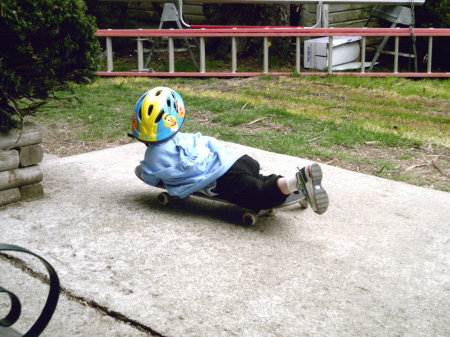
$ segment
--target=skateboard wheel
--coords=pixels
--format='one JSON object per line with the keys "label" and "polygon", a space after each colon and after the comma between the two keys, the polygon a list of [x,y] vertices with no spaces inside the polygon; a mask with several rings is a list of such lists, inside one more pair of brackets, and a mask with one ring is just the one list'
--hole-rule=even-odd
{"label": "skateboard wheel", "polygon": [[275,215],[277,212],[277,210],[275,209],[270,209],[269,211],[268,209],[267,216],[275,216]]}
{"label": "skateboard wheel", "polygon": [[308,203],[306,199],[307,198],[303,199],[300,201],[299,202],[300,207],[303,209],[309,208],[308,207]]}
{"label": "skateboard wheel", "polygon": [[257,216],[254,214],[249,212],[245,212],[242,217],[242,221],[244,225],[249,226],[256,224],[257,220]]}
{"label": "skateboard wheel", "polygon": [[158,195],[158,201],[160,205],[165,206],[169,203],[170,199],[170,195],[166,192],[163,192]]}

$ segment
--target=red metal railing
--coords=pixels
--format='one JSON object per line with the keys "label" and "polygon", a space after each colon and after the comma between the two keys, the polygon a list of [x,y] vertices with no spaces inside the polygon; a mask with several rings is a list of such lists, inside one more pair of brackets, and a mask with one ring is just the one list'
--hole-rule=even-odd
{"label": "red metal railing", "polygon": [[[432,72],[432,61],[433,37],[450,37],[450,29],[446,28],[341,28],[314,28],[292,27],[257,27],[253,28],[223,28],[201,29],[101,29],[96,32],[97,37],[106,37],[107,65],[107,71],[98,71],[99,76],[143,76],[166,77],[244,77],[257,76],[263,74],[292,74],[292,72],[269,72],[268,56],[269,52],[268,43],[268,38],[291,37],[296,37],[296,63],[294,72],[307,75],[324,75],[333,73],[339,75],[380,76],[427,77],[450,77],[450,72]],[[361,36],[361,68],[359,72],[333,72],[332,62],[333,56],[332,40],[334,36]],[[366,72],[364,65],[366,58],[366,37],[389,36],[395,37],[394,68],[392,72]],[[428,37],[427,72],[398,72],[398,59],[399,55],[398,46],[400,37]],[[300,66],[301,50],[300,37],[324,37],[329,36],[328,60],[329,64],[327,71],[318,72],[302,71]],[[236,39],[240,37],[263,37],[263,72],[237,72]],[[232,38],[232,46],[231,51],[232,61],[231,72],[207,72],[205,62],[205,39],[211,37]],[[175,72],[173,39],[185,37],[198,37],[200,41],[200,68],[198,72]],[[143,67],[143,38],[168,37],[168,54],[169,72],[162,72],[146,71]],[[138,46],[137,51],[138,71],[113,71],[112,48],[112,37],[136,37]]]}

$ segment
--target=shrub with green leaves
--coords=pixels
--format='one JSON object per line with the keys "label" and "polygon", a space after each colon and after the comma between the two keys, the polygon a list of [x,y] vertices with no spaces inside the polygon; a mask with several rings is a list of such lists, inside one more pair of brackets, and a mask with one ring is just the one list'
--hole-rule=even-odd
{"label": "shrub with green leaves", "polygon": [[0,40],[2,44],[0,52],[0,129],[9,129],[15,126],[25,116],[34,112],[51,96],[55,89],[59,88],[69,81],[80,83],[90,81],[93,77],[97,68],[98,52],[98,42],[94,34],[96,28],[94,18],[86,14],[85,2],[80,0],[4,0],[0,4]]}
{"label": "shrub with green leaves", "polygon": [[450,28],[450,0],[426,0],[424,5],[416,7],[416,19],[418,26],[423,27],[446,28]]}
{"label": "shrub with green leaves", "polygon": [[[421,27],[426,28],[430,27],[439,28],[450,28],[450,0],[426,0],[424,6],[415,6],[415,11],[416,27]],[[435,53],[433,53],[433,65],[438,67],[443,71],[449,71],[448,59],[448,55],[450,52],[450,37],[439,37],[434,39],[434,46]],[[420,55],[420,51],[427,51],[427,39],[418,39],[419,59],[423,59],[424,55]]]}

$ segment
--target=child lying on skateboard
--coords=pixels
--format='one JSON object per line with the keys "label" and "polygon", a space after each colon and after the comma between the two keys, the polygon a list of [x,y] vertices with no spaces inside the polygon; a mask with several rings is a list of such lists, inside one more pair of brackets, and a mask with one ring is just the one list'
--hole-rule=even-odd
{"label": "child lying on skateboard", "polygon": [[285,177],[273,174],[267,176],[261,175],[259,163],[248,155],[227,148],[216,139],[196,133],[195,134],[179,132],[185,118],[185,107],[182,97],[175,91],[166,87],[156,87],[142,95],[135,105],[132,117],[132,129],[130,135],[147,145],[144,159],[137,168],[140,177],[148,184],[154,186],[163,185],[170,195],[184,198],[195,192],[201,192],[210,196],[216,196],[248,209],[256,210],[269,209],[282,204],[291,193],[302,193],[315,212],[321,215],[326,211],[329,203],[327,193],[321,185],[322,173],[320,166],[315,163],[308,165],[289,177]]}

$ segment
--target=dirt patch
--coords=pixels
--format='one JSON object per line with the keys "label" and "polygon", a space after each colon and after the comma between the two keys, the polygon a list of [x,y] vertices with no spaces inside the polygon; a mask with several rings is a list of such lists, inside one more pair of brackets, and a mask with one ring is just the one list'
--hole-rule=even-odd
{"label": "dirt patch", "polygon": [[[292,127],[287,126],[273,121],[276,116],[269,114],[268,115],[258,118],[252,121],[234,126],[235,129],[242,130],[249,134],[253,134],[263,130],[270,130],[279,132],[286,135],[293,130]],[[219,124],[216,122],[214,114],[208,111],[191,111],[189,116],[198,123],[210,126],[215,125]]]}
{"label": "dirt patch", "polygon": [[271,115],[265,116],[252,121],[251,122],[238,125],[237,128],[245,130],[248,133],[257,133],[258,131],[265,130],[277,131],[287,136],[293,129],[291,127],[277,123],[270,120],[275,116]]}
{"label": "dirt patch", "polygon": [[368,144],[364,146],[354,147],[347,147],[335,146],[336,152],[343,153],[347,155],[353,155],[363,159],[356,162],[343,160],[337,157],[325,162],[327,164],[355,171],[401,181],[420,186],[441,190],[450,191],[450,150],[446,148],[430,145],[407,149],[379,147],[374,144]]}
{"label": "dirt patch", "polygon": [[39,123],[43,133],[43,141],[41,144],[45,153],[63,157],[94,151],[117,146],[129,143],[133,141],[130,137],[124,136],[110,142],[98,141],[84,141],[75,139],[75,135],[79,132],[78,128],[70,125],[66,122],[62,121],[48,123],[41,121]]}

